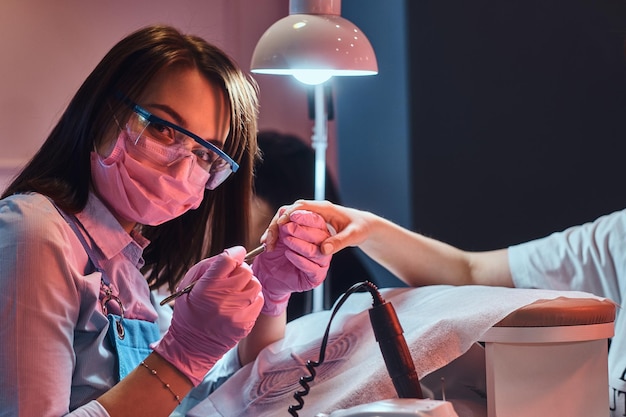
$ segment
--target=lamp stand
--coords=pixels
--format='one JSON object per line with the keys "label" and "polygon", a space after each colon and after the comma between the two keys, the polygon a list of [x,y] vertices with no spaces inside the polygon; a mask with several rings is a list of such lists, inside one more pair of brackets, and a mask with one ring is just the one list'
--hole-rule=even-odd
{"label": "lamp stand", "polygon": [[[315,151],[315,169],[314,196],[315,200],[325,200],[326,196],[325,188],[326,178],[326,153],[328,141],[327,126],[328,128],[328,115],[325,107],[324,88],[324,83],[314,85],[314,102],[315,114],[312,139],[312,146]],[[326,282],[322,282],[319,286],[313,289],[312,312],[324,311],[325,289]]]}

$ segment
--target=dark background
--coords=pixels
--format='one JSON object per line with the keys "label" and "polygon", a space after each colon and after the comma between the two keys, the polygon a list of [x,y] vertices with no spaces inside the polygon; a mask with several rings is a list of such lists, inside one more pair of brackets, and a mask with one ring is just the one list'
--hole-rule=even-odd
{"label": "dark background", "polygon": [[625,173],[626,139],[626,71],[625,58],[626,8],[624,2],[579,1],[408,1],[411,109],[413,217],[416,229],[467,249],[497,248],[538,237],[626,207]]}

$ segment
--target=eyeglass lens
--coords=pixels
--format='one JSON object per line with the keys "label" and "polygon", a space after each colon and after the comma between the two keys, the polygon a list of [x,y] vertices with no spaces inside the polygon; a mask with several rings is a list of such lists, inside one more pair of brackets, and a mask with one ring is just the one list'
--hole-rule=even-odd
{"label": "eyeglass lens", "polygon": [[148,138],[161,144],[167,146],[167,153],[160,156],[168,166],[174,164],[186,157],[193,156],[199,166],[207,171],[210,175],[206,185],[207,189],[214,189],[224,181],[232,172],[231,165],[219,155],[212,150],[201,145],[193,138],[182,132],[177,130],[170,126],[158,123],[158,121],[148,120],[141,115],[133,112],[127,124],[130,136],[133,138],[136,146],[142,138]]}

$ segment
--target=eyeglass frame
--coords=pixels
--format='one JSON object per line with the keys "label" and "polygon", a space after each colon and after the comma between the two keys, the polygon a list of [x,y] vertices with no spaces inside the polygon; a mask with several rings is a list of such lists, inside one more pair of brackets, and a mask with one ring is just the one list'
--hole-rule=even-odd
{"label": "eyeglass frame", "polygon": [[232,173],[236,173],[240,166],[230,156],[213,144],[184,128],[154,115],[144,108],[134,102],[122,93],[119,92],[115,95],[134,112],[139,115],[150,123],[154,123],[161,124],[181,133],[191,138],[202,146],[214,152],[231,166]]}

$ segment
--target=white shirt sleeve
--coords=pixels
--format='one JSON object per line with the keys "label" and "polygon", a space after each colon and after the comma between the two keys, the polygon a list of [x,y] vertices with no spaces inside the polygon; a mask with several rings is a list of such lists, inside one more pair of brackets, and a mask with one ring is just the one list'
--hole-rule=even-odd
{"label": "white shirt sleeve", "polygon": [[509,248],[509,264],[515,286],[525,288],[537,288],[585,291],[609,298],[620,304],[626,281],[626,211],[620,211],[599,218],[593,222],[570,228],[543,238],[518,245]]}

